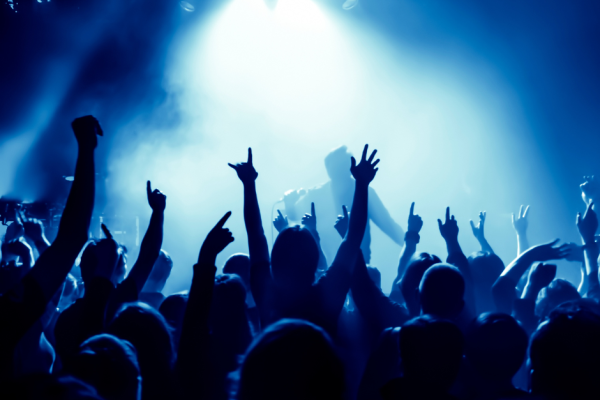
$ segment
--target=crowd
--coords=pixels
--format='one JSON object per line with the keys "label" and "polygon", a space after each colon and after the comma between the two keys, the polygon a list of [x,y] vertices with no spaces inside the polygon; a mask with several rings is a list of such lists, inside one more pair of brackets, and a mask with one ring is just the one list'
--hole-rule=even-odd
{"label": "crowd", "polygon": [[[290,225],[282,213],[273,222],[279,233],[270,251],[264,234],[256,189],[257,177],[250,148],[247,161],[230,165],[243,185],[244,218],[248,241],[248,254],[235,254],[226,261],[221,275],[217,275],[216,257],[235,239],[225,226],[231,212],[221,217],[201,245],[189,291],[164,296],[162,292],[174,264],[162,248],[166,195],[147,184],[147,196],[152,215],[135,264],[128,268],[125,247],[115,241],[108,227],[102,226],[105,238],[89,238],[95,191],[94,152],[102,130],[96,118],[87,115],[71,123],[79,147],[74,178],[55,241],[48,242],[41,222],[21,214],[8,226],[1,248],[0,291],[0,399],[103,399],[107,400],[196,399],[298,399],[349,400],[398,399],[596,399],[600,397],[600,283],[598,275],[597,216],[593,207],[600,185],[590,176],[581,187],[587,210],[575,219],[583,244],[553,242],[531,246],[527,241],[528,208],[522,209],[512,221],[517,235],[518,255],[506,266],[485,238],[485,212],[470,226],[482,249],[467,257],[458,240],[458,223],[448,208],[438,226],[447,247],[445,257],[417,251],[423,222],[411,205],[396,277],[387,296],[382,289],[379,271],[369,266],[363,242],[369,219],[370,183],[376,177],[378,160],[366,145],[359,160],[352,157],[345,172],[353,183],[350,211],[344,205],[334,227],[343,240],[331,261],[321,248],[314,202],[300,225]],[[583,280],[579,287],[556,277],[556,265],[548,262],[561,259],[580,262]]]}

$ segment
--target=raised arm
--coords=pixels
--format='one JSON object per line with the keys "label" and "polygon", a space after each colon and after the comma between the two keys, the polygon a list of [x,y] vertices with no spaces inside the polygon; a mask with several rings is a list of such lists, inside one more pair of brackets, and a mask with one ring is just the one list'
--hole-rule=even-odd
{"label": "raised arm", "polygon": [[577,218],[577,226],[581,236],[583,244],[587,281],[588,283],[587,296],[599,300],[600,298],[600,284],[598,276],[598,260],[599,252],[598,245],[595,239],[595,234],[598,228],[598,220],[597,215],[593,209],[594,201],[590,200],[583,218],[579,212]]}
{"label": "raised arm", "polygon": [[538,318],[535,314],[535,310],[536,300],[540,291],[551,283],[556,276],[557,266],[553,264],[538,263],[531,268],[527,280],[521,299],[517,299],[514,304],[514,316],[522,325],[526,331],[530,334],[537,328],[538,322]]}
{"label": "raised arm", "polygon": [[494,252],[490,245],[485,237],[484,230],[485,223],[486,217],[486,212],[484,211],[479,213],[479,221],[476,227],[472,220],[470,220],[470,224],[472,229],[473,234],[480,244],[482,252],[488,252],[493,254]]}
{"label": "raised arm", "polygon": [[378,169],[376,166],[380,160],[373,161],[377,151],[375,149],[367,160],[368,145],[365,145],[360,163],[357,165],[354,156],[351,160],[351,172],[355,180],[355,189],[349,222],[349,226],[348,231],[341,244],[337,252],[334,260],[331,266],[338,265],[347,268],[348,272],[352,271],[365,231],[368,218],[368,188],[370,183],[374,178]]}
{"label": "raised arm", "polygon": [[462,250],[458,241],[458,236],[459,230],[457,222],[454,217],[454,215],[450,216],[450,208],[446,207],[445,221],[444,223],[438,218],[438,224],[441,235],[445,240],[448,253],[447,262],[457,267],[463,276],[465,281],[465,301],[468,308],[472,315],[474,315],[476,310],[474,284],[468,261]]}
{"label": "raised arm", "polygon": [[530,247],[529,242],[527,237],[528,219],[527,220],[528,215],[529,205],[523,210],[523,205],[521,205],[519,212],[516,219],[513,212],[512,217],[511,215],[513,227],[517,235],[517,240],[518,246],[517,257],[523,253]]}
{"label": "raised arm", "polygon": [[317,245],[319,252],[319,260],[318,264],[317,269],[322,271],[326,270],[328,265],[326,257],[322,250],[320,239],[317,229],[317,220],[314,203],[311,203],[311,214],[306,213],[302,218],[302,223],[309,231],[313,237]]}
{"label": "raised arm", "polygon": [[393,282],[390,297],[396,297],[400,301],[402,297],[399,284],[410,261],[415,252],[420,239],[419,233],[423,225],[423,221],[419,215],[414,214],[414,207],[415,203],[413,202],[410,209],[408,220],[408,228],[404,238],[404,246],[401,253],[396,277]]}
{"label": "raised arm", "polygon": [[131,280],[135,282],[135,286],[138,294],[141,292],[146,282],[159,255],[163,239],[164,212],[166,205],[166,196],[156,188],[153,192],[151,186],[151,182],[147,180],[147,198],[152,211],[149,225],[141,244],[138,258],[127,278],[128,281]]}
{"label": "raised arm", "polygon": [[103,133],[97,120],[92,115],[73,120],[72,127],[78,142],[78,155],[75,169],[74,180],[61,219],[56,239],[52,245],[41,255],[30,274],[42,290],[45,298],[49,300],[61,286],[79,253],[87,241],[90,223],[94,204],[95,184],[94,151],[97,145],[97,135],[102,135]]}
{"label": "raised arm", "polygon": [[268,244],[264,233],[258,201],[255,182],[258,176],[258,174],[253,166],[252,151],[249,147],[247,162],[236,164],[227,164],[235,170],[244,187],[244,219],[248,238],[249,252],[251,264],[268,263],[269,259]]}
{"label": "raised arm", "polygon": [[534,262],[542,262],[566,258],[569,253],[569,247],[565,244],[557,247],[558,239],[548,243],[532,247],[518,257],[506,267],[499,278],[497,279],[492,288],[492,292],[498,312],[511,314],[514,301],[516,298],[516,286],[522,276]]}
{"label": "raised arm", "polygon": [[210,374],[209,356],[210,348],[210,339],[209,318],[216,271],[216,257],[228,245],[234,241],[232,234],[224,225],[232,212],[227,212],[209,233],[201,247],[197,263],[193,268],[193,277],[183,321],[181,337],[178,351],[177,370],[181,380],[186,398],[195,399],[203,398],[206,394],[211,392],[210,387],[213,383],[206,379]]}

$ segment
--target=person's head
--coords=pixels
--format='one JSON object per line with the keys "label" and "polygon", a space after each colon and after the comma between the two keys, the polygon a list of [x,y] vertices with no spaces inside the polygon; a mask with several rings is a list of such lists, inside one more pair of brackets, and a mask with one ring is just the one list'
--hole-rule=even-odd
{"label": "person's head", "polygon": [[475,286],[475,292],[477,308],[479,313],[484,312],[489,312],[496,309],[491,292],[491,288],[504,269],[504,262],[494,253],[480,251],[472,254],[468,259],[470,268]]}
{"label": "person's head", "polygon": [[266,328],[253,342],[246,353],[243,363],[240,368],[237,395],[238,400],[260,399],[265,400],[286,398],[292,400],[308,399],[319,400],[341,400],[344,395],[344,373],[342,364],[334,349],[331,339],[322,329],[306,321],[289,319],[284,319]]}
{"label": "person's head", "polygon": [[159,255],[147,280],[142,291],[145,292],[160,292],[163,290],[168,278],[169,278],[173,265],[173,261],[167,252],[161,249]]}
{"label": "person's head", "polygon": [[400,289],[408,309],[411,315],[416,316],[420,314],[419,285],[424,274],[430,267],[441,262],[441,261],[437,256],[423,252],[416,256],[414,256],[408,265],[400,283]]}
{"label": "person's head", "polygon": [[440,263],[431,267],[426,271],[421,280],[419,288],[419,297],[421,304],[421,309],[423,314],[430,314],[441,318],[454,319],[459,315],[464,306],[464,298],[465,283],[462,275],[458,269],[450,264]]}
{"label": "person's head", "polygon": [[541,320],[545,319],[556,307],[563,303],[568,301],[580,299],[581,297],[574,285],[568,281],[563,279],[554,279],[549,285],[540,291],[536,300],[535,313]]}
{"label": "person's head", "polygon": [[239,276],[242,280],[248,291],[250,287],[250,260],[248,254],[237,253],[230,256],[226,261],[223,268],[223,274],[235,274]]}
{"label": "person's head", "polygon": [[468,326],[465,336],[465,355],[475,371],[488,380],[501,383],[510,382],[512,378],[520,368],[526,356],[528,345],[528,337],[525,331],[514,318],[507,314],[495,313],[483,313]]}
{"label": "person's head", "polygon": [[447,392],[456,378],[460,368],[463,351],[463,336],[458,327],[449,321],[440,319],[427,315],[415,318],[405,323],[400,330],[399,339],[399,346],[405,378],[419,385],[425,389],[438,392]]}
{"label": "person's head", "polygon": [[548,320],[543,322],[532,336],[529,355],[531,366],[531,381],[532,393],[551,400],[574,399],[594,399],[598,397],[597,381],[600,374],[600,316],[585,309],[572,308],[568,310],[556,310],[552,312]]}
{"label": "person's head", "polygon": [[351,166],[351,159],[352,155],[348,151],[347,147],[344,145],[331,150],[325,159],[325,164],[328,175],[332,181],[347,180],[351,178],[350,168]]}
{"label": "person's head", "polygon": [[164,318],[160,313],[150,306],[141,302],[127,303],[117,312],[108,329],[108,333],[112,334],[133,344],[137,350],[138,360],[142,374],[143,379],[147,379],[148,370],[171,370],[174,359],[174,350],[169,326]]}
{"label": "person's head", "polygon": [[93,386],[105,400],[141,400],[141,377],[137,359],[137,352],[131,343],[108,334],[102,334],[91,337],[82,344],[78,352],[65,367],[72,375]]}
{"label": "person's head", "polygon": [[275,241],[271,254],[271,268],[273,277],[276,284],[281,287],[294,291],[298,290],[302,291],[314,283],[319,257],[319,253],[318,248],[314,239],[310,232],[305,228],[297,226],[292,226],[280,232]]}
{"label": "person's head", "polygon": [[179,339],[181,334],[182,326],[188,299],[188,292],[184,291],[170,295],[162,302],[159,308],[160,314],[165,318],[171,329],[174,346],[176,350],[179,346]]}
{"label": "person's head", "polygon": [[[88,242],[81,256],[80,264],[79,265],[81,273],[81,277],[84,283],[88,282],[89,283],[94,276],[98,262],[97,248],[96,244],[107,239],[102,239],[100,240],[92,240]],[[119,245],[117,249],[119,258],[113,274],[111,280],[115,284],[122,282],[125,277],[126,269],[127,250],[125,246]]]}

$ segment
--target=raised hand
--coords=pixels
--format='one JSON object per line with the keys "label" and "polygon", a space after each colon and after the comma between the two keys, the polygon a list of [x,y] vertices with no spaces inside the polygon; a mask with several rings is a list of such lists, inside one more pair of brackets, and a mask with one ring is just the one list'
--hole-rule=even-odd
{"label": "raised hand", "polygon": [[248,148],[248,157],[247,162],[243,163],[234,164],[228,163],[228,165],[236,171],[239,179],[245,184],[251,182],[255,181],[258,175],[256,171],[253,166],[252,156],[252,152],[251,148]]}
{"label": "raised hand", "polygon": [[214,265],[217,255],[226,248],[229,244],[233,242],[234,238],[228,228],[224,228],[224,225],[231,215],[231,211],[228,211],[208,234],[202,245],[198,260],[198,264],[209,264]]}
{"label": "raised hand", "polygon": [[567,258],[570,254],[570,249],[568,244],[564,244],[559,246],[556,246],[560,239],[557,239],[553,241],[548,243],[534,246],[525,252],[530,257],[532,262],[538,261],[541,262],[552,260],[556,260],[563,259]]}
{"label": "raised hand", "polygon": [[286,215],[285,218],[279,209],[276,211],[278,212],[278,216],[273,220],[273,224],[275,228],[276,228],[278,232],[281,232],[289,226],[288,219]]}
{"label": "raised hand", "polygon": [[147,180],[147,194],[148,202],[153,211],[158,211],[160,212],[165,210],[166,204],[166,195],[161,192],[160,190],[156,189],[153,191],[151,187],[151,182]]}
{"label": "raised hand", "polygon": [[354,157],[351,158],[351,172],[356,181],[360,183],[369,184],[374,178],[378,170],[376,167],[380,160],[378,159],[373,162],[373,160],[378,150],[374,150],[371,155],[367,160],[368,145],[365,145],[362,155],[360,163],[357,165]]}
{"label": "raised hand", "polygon": [[518,235],[525,235],[527,231],[528,226],[528,222],[527,215],[528,217],[529,204],[523,211],[523,205],[521,205],[517,218],[515,218],[514,212],[511,217],[513,226]]}
{"label": "raised hand", "polygon": [[598,220],[597,215],[593,209],[594,203],[593,201],[590,201],[587,206],[583,219],[580,213],[577,214],[577,219],[576,221],[578,229],[583,241],[585,244],[595,242],[595,235],[598,228]]}
{"label": "raised hand", "polygon": [[348,229],[349,219],[349,211],[348,213],[347,208],[344,204],[342,207],[342,215],[338,215],[338,217],[334,225],[335,228],[343,239],[346,235]]}
{"label": "raised hand", "polygon": [[470,224],[472,229],[473,235],[474,235],[476,239],[481,240],[485,238],[484,229],[486,216],[486,212],[485,211],[479,213],[479,221],[476,227],[472,220],[470,220]]}
{"label": "raised hand", "polygon": [[539,291],[543,288],[549,285],[555,277],[557,270],[557,266],[553,264],[548,264],[540,263],[531,268],[529,275],[529,284],[530,284]]}
{"label": "raised hand", "polygon": [[438,224],[440,232],[442,236],[446,241],[451,240],[456,240],[458,236],[459,230],[457,223],[453,214],[450,217],[450,210],[448,206],[446,211],[445,220],[444,224],[439,218],[438,220]]}
{"label": "raised hand", "polygon": [[414,232],[419,233],[423,225],[423,223],[422,219],[419,215],[415,214],[414,213],[414,208],[415,204],[414,201],[411,205],[408,221],[408,226],[407,231],[410,232]]}
{"label": "raised hand", "polygon": [[582,198],[586,205],[591,201],[597,198],[600,193],[600,183],[597,179],[596,181],[594,176],[584,176],[585,182],[580,185],[582,193]]}
{"label": "raised hand", "polygon": [[76,138],[80,147],[87,149],[95,149],[97,145],[97,135],[103,136],[103,132],[97,119],[90,115],[81,117],[74,120],[71,125]]}
{"label": "raised hand", "polygon": [[302,218],[302,224],[313,234],[317,232],[317,218],[316,216],[314,203],[315,202],[311,203],[311,213],[309,214],[305,214]]}

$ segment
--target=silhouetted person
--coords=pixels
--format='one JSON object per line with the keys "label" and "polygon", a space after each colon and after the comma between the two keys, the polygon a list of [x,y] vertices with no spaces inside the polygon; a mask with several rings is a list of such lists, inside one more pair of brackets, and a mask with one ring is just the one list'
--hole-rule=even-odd
{"label": "silhouetted person", "polygon": [[168,324],[162,316],[153,308],[142,302],[137,302],[126,305],[118,311],[108,328],[109,333],[129,342],[135,346],[142,378],[142,400],[173,398],[178,396],[173,368],[175,360],[175,354]]}
{"label": "silhouetted person", "polygon": [[315,283],[315,274],[320,257],[318,246],[308,229],[296,227],[287,228],[278,235],[270,255],[262,224],[256,191],[256,181],[258,174],[254,168],[251,149],[248,149],[248,159],[246,163],[228,164],[235,170],[244,187],[244,216],[250,252],[252,293],[260,311],[261,323],[263,327],[282,318],[299,318],[307,320],[320,326],[330,333],[335,334],[338,319],[351,283],[352,273],[368,221],[369,184],[375,177],[379,160],[374,160],[376,151],[367,158],[368,146],[365,146],[359,163],[352,157],[350,168],[356,186],[349,223],[349,229],[342,242],[330,267],[322,277]]}
{"label": "silhouetted person", "polygon": [[210,318],[209,322],[210,326],[211,378],[219,389],[216,393],[212,393],[211,398],[227,400],[229,395],[226,391],[228,374],[237,369],[239,357],[243,355],[252,340],[251,330],[246,311],[246,291],[241,279],[236,274],[230,275],[220,275],[216,277],[211,305]]}
{"label": "silhouetted person", "polygon": [[513,376],[518,372],[526,358],[529,339],[525,331],[514,318],[506,314],[494,313],[483,313],[469,325],[465,337],[465,354],[472,374],[470,395],[477,399],[499,399],[527,397],[527,393],[514,387],[512,383]]}
{"label": "silhouetted person", "polygon": [[[349,170],[351,155],[348,151],[346,146],[341,146],[331,151],[325,159],[325,165],[330,181],[309,190],[305,193],[301,191],[290,191],[284,196],[285,212],[290,220],[299,221],[302,214],[310,210],[311,203],[315,203],[319,209],[319,216],[322,221],[334,221],[343,205],[351,207],[354,194],[354,180]],[[404,233],[402,229],[392,218],[377,194],[373,188],[369,188],[369,200],[368,213],[369,221],[373,221],[382,231],[396,243],[402,247],[404,240]],[[322,248],[328,260],[333,260],[340,242],[332,227],[327,224],[320,229]],[[371,241],[370,224],[367,225],[361,247],[366,262],[369,263],[371,256],[370,245]]]}
{"label": "silhouetted person", "polygon": [[281,399],[300,400],[310,399],[317,400],[340,400],[344,398],[344,374],[342,364],[335,351],[331,340],[325,331],[318,327],[305,321],[284,319],[266,328],[254,341],[247,352],[239,372],[239,379],[236,399],[241,400],[277,400]]}
{"label": "silhouetted person", "polygon": [[3,322],[3,327],[0,331],[0,383],[12,377],[13,370],[13,354],[16,346],[26,333],[44,313],[48,303],[63,284],[77,257],[87,240],[94,202],[95,183],[94,176],[94,152],[97,145],[97,135],[104,134],[97,120],[91,115],[74,120],[72,125],[78,144],[78,153],[75,171],[75,177],[61,220],[57,236],[54,242],[39,258],[35,266],[9,291],[0,297],[0,317]]}
{"label": "silhouetted person", "polygon": [[558,311],[552,314],[548,320],[540,325],[537,331],[533,334],[530,347],[531,377],[532,394],[540,395],[549,400],[576,399],[598,399],[598,378],[600,371],[600,317],[585,309],[574,309],[576,310]]}
{"label": "silhouetted person", "polygon": [[431,316],[421,316],[409,321],[400,329],[399,338],[400,355],[402,360],[403,374],[401,378],[393,379],[381,389],[383,400],[442,399],[454,399],[448,392],[459,373],[463,352],[463,336],[458,327],[449,321],[437,319]]}
{"label": "silhouetted person", "polygon": [[427,270],[423,276],[419,288],[419,296],[422,313],[432,315],[438,318],[453,320],[461,313],[465,304],[464,299],[465,284],[461,273],[457,268],[447,264],[435,264]]}
{"label": "silhouetted person", "polygon": [[141,377],[136,350],[131,343],[108,334],[103,334],[92,337],[84,342],[70,364],[68,370],[72,375],[93,386],[105,400],[141,400]]}

